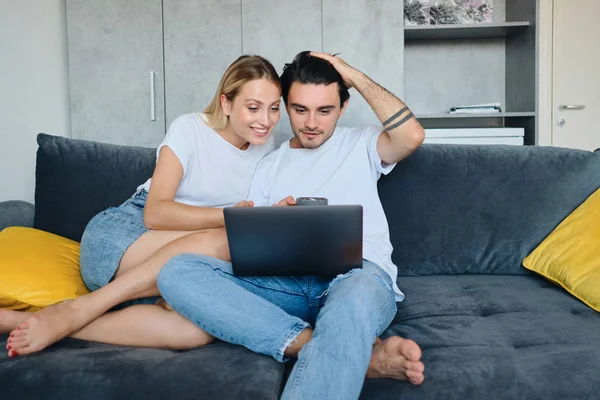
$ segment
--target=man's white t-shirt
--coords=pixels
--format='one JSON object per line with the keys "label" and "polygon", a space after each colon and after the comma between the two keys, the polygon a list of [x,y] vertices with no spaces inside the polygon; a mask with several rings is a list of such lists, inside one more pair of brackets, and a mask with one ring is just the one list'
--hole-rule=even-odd
{"label": "man's white t-shirt", "polygon": [[[172,123],[163,141],[157,149],[157,161],[162,147],[167,146],[175,153],[184,168],[183,176],[176,193],[175,202],[196,206],[217,207],[222,208],[234,205],[245,198],[258,162],[275,147],[273,135],[269,136],[267,143],[263,145],[250,145],[246,150],[242,150],[229,143],[213,129],[206,125],[206,116],[202,114],[191,113],[179,116]],[[151,184],[151,177],[148,181],[138,187],[138,192],[141,188],[149,191]]]}
{"label": "man's white t-shirt", "polygon": [[289,195],[295,197],[326,197],[331,205],[359,204],[363,206],[363,258],[376,264],[386,271],[391,278],[397,301],[402,301],[404,296],[396,284],[397,268],[391,260],[392,248],[390,240],[388,223],[378,195],[377,182],[381,175],[389,173],[396,165],[383,163],[376,149],[377,140],[383,128],[369,125],[363,129],[338,127],[330,139],[317,149],[291,149],[288,141],[284,142],[279,149],[269,154],[259,163],[246,199],[255,201],[255,206],[269,206],[277,203]]}

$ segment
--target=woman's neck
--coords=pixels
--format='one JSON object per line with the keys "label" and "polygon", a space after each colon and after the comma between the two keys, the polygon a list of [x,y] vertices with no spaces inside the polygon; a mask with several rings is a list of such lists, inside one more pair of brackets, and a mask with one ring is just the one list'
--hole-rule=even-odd
{"label": "woman's neck", "polygon": [[242,150],[246,150],[249,146],[249,142],[244,139],[235,133],[232,128],[229,122],[226,127],[221,130],[217,130],[217,133],[222,137],[228,142],[234,146]]}

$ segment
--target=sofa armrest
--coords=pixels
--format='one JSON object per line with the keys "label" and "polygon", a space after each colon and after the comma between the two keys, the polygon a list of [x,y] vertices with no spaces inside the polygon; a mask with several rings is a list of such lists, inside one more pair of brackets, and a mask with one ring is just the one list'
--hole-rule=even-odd
{"label": "sofa armrest", "polygon": [[5,201],[0,203],[0,231],[9,226],[16,226],[33,227],[35,207],[33,204],[23,201]]}

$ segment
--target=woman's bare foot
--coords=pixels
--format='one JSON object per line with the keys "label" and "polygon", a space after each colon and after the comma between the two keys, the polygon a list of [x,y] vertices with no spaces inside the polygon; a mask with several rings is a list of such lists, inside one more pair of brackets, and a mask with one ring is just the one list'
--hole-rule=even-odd
{"label": "woman's bare foot", "polygon": [[80,329],[89,322],[75,300],[68,300],[61,303],[49,306],[39,311],[30,314],[26,320],[18,325],[11,333],[9,339],[12,341],[7,345],[9,357],[20,355],[27,355],[41,350]]}
{"label": "woman's bare foot", "polygon": [[16,328],[20,324],[30,317],[31,313],[20,311],[4,310],[0,310],[0,334],[5,334],[10,332]]}
{"label": "woman's bare foot", "polygon": [[422,383],[424,379],[424,364],[420,361],[421,355],[421,349],[414,341],[396,336],[392,336],[382,341],[378,339],[373,348],[372,356],[367,373],[367,378],[389,378],[408,381],[413,384],[418,385]]}

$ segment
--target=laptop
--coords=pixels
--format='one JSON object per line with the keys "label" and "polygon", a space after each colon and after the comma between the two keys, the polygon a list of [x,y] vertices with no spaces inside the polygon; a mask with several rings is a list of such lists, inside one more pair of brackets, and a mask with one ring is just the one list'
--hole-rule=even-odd
{"label": "laptop", "polygon": [[329,205],[325,206],[311,206],[255,207],[251,208],[231,207],[224,209],[225,225],[230,251],[233,273],[239,276],[333,276],[346,273],[353,269],[362,267],[363,209],[361,205]]}

